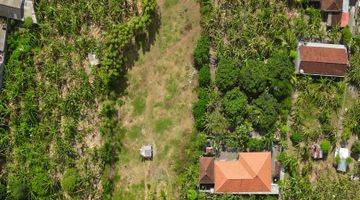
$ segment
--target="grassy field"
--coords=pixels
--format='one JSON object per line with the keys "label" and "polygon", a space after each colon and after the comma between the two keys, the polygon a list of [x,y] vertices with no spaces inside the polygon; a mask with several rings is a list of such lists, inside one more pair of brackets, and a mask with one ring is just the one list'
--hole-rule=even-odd
{"label": "grassy field", "polygon": [[[192,103],[196,96],[193,91],[195,71],[192,66],[192,58],[191,53],[195,42],[200,32],[198,5],[195,0],[166,0],[159,2],[161,25],[154,43],[149,52],[141,55],[133,68],[129,70],[127,94],[123,99],[125,103],[119,111],[122,122],[127,130],[117,166],[117,179],[114,197],[120,199],[144,199],[161,198],[173,199],[177,198],[176,174],[173,167],[182,147],[187,141],[192,130],[193,124],[191,110]],[[139,150],[143,144],[152,144],[154,149],[154,160],[142,162],[139,154]]]}

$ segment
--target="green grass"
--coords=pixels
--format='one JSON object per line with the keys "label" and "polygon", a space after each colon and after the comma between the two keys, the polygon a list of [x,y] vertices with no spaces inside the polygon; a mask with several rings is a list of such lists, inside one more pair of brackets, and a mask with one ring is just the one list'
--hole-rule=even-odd
{"label": "green grass", "polygon": [[165,98],[167,100],[171,100],[178,92],[178,84],[175,78],[173,77],[171,77],[168,81],[167,79],[166,91],[167,89],[167,94]]}
{"label": "green grass", "polygon": [[132,103],[133,107],[133,115],[139,115],[143,113],[145,109],[146,105],[146,103],[144,97],[140,96],[139,96],[135,98]]}
{"label": "green grass", "polygon": [[133,125],[128,132],[128,136],[130,139],[134,139],[138,137],[141,133],[142,127],[138,125]]}
{"label": "green grass", "polygon": [[171,127],[172,123],[171,119],[166,118],[164,119],[160,119],[155,122],[155,132],[161,134],[165,132],[165,131]]}
{"label": "green grass", "polygon": [[178,0],[166,0],[164,4],[165,9],[166,8],[170,8],[169,7],[173,6],[178,3]]}

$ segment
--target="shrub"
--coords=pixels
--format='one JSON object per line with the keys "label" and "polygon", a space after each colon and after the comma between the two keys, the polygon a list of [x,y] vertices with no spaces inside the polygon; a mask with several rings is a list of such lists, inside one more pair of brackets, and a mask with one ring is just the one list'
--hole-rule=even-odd
{"label": "shrub", "polygon": [[353,154],[355,154],[360,155],[360,141],[359,140],[357,141],[352,145],[351,150]]}
{"label": "shrub", "polygon": [[303,139],[303,135],[297,132],[294,132],[291,136],[290,138],[293,143],[296,144],[300,143]]}
{"label": "shrub", "polygon": [[249,144],[247,144],[250,151],[256,151],[254,152],[261,151],[264,145],[263,146],[263,141],[259,139],[253,138],[251,138],[248,143]]}
{"label": "shrub", "polygon": [[245,63],[245,65],[240,69],[239,79],[241,86],[247,93],[253,96],[256,96],[264,92],[267,86],[268,80],[268,73],[266,65],[263,62],[259,61],[250,60]]}
{"label": "shrub", "polygon": [[329,150],[330,150],[331,146],[330,142],[327,140],[325,139],[321,141],[320,146],[324,154],[328,154]]}
{"label": "shrub", "polygon": [[247,102],[247,98],[245,94],[242,93],[238,87],[237,87],[226,93],[226,94],[223,99],[222,104],[225,115],[230,121],[234,126],[242,122],[246,113]]}
{"label": "shrub", "polygon": [[346,27],[342,29],[342,33],[341,40],[345,45],[349,46],[351,45],[352,37],[352,33],[350,31],[349,27]]}
{"label": "shrub", "polygon": [[206,118],[206,131],[210,134],[216,135],[220,135],[224,134],[228,132],[229,124],[225,117],[217,110],[213,111],[215,112],[207,113]]}
{"label": "shrub", "polygon": [[[289,58],[289,57],[286,51],[279,51],[275,53],[269,58],[269,59],[266,65],[268,69],[269,77],[270,78],[272,82],[282,80],[280,81],[285,81],[289,82],[295,71],[293,64]],[[295,51],[295,55],[291,55],[294,56],[292,57],[297,56]]]}
{"label": "shrub", "polygon": [[353,54],[350,59],[350,65],[348,69],[349,80],[351,84],[355,85],[356,87],[360,88],[360,52],[357,52]]}
{"label": "shrub", "polygon": [[264,94],[259,97],[259,98],[254,100],[249,108],[249,112],[250,118],[255,128],[256,128],[264,132],[269,131],[273,128],[276,121],[277,121],[278,115],[278,111],[279,107],[277,102],[276,99],[269,94]]}
{"label": "shrub", "polygon": [[272,94],[278,99],[284,99],[290,96],[292,92],[293,88],[289,81],[273,81],[272,86]]}
{"label": "shrub", "polygon": [[75,168],[71,168],[66,171],[61,180],[61,187],[67,192],[71,194],[75,192],[75,190],[79,187],[80,181],[80,176],[78,172]]}
{"label": "shrub", "polygon": [[200,90],[199,95],[199,100],[195,103],[193,105],[193,109],[192,107],[193,114],[195,121],[195,125],[198,130],[202,130],[206,127],[204,127],[205,123],[205,118],[206,110],[208,102],[209,101],[205,90]]}
{"label": "shrub", "polygon": [[229,59],[221,58],[218,64],[217,70],[216,73],[216,81],[215,79],[216,84],[221,91],[224,92],[225,92],[235,87],[238,83],[238,77],[239,71],[236,65],[235,66],[235,61]]}
{"label": "shrub", "polygon": [[208,36],[204,35],[202,35],[197,42],[197,44],[194,51],[194,63],[196,68],[199,69],[200,67],[209,63],[209,55],[210,43],[210,39]]}
{"label": "shrub", "polygon": [[0,184],[0,199],[6,199],[7,197],[7,192],[6,185],[5,185],[1,183]]}
{"label": "shrub", "polygon": [[281,152],[279,156],[278,155],[278,159],[283,166],[284,166],[285,170],[287,170],[290,174],[292,176],[296,175],[298,173],[297,170],[297,158],[284,152]]}
{"label": "shrub", "polygon": [[290,55],[289,55],[291,59],[292,60],[296,60],[298,57],[298,55],[296,51],[292,50],[291,52],[290,50]]}
{"label": "shrub", "polygon": [[116,157],[114,155],[115,150],[116,150],[114,145],[109,141],[106,141],[104,145],[100,148],[99,153],[99,155],[104,164],[109,164],[113,163],[116,159]]}
{"label": "shrub", "polygon": [[210,85],[211,81],[211,76],[209,67],[204,65],[204,67],[203,65],[199,71],[199,79],[198,77],[199,82],[199,86],[203,88],[208,87]]}

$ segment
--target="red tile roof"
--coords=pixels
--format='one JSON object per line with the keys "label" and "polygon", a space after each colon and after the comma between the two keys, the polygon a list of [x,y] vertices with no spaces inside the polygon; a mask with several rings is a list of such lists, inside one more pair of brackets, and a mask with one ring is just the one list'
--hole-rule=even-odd
{"label": "red tile roof", "polygon": [[320,44],[316,43],[316,45],[309,45],[305,44],[299,46],[299,55],[300,59],[299,68],[300,73],[316,75],[337,76],[341,77],[345,75],[348,64],[348,59],[347,50],[344,46],[340,48],[340,45],[334,45],[334,47],[328,44]]}
{"label": "red tile roof", "polygon": [[300,46],[300,57],[301,61],[317,62],[328,63],[344,64],[348,64],[348,61],[347,50],[345,49],[336,48],[324,47],[306,46],[302,45],[304,46]]}
{"label": "red tile roof", "polygon": [[199,158],[200,170],[199,183],[202,184],[213,184],[214,182],[214,157],[201,157]]}
{"label": "red tile roof", "polygon": [[271,192],[271,152],[250,152],[248,153],[239,153],[239,160],[225,161],[215,161],[215,192],[227,192],[231,193],[244,192]]}

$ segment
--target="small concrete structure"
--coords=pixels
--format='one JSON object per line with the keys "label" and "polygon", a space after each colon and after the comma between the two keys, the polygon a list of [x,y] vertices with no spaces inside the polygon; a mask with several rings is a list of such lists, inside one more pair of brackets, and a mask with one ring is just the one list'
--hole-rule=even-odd
{"label": "small concrete structure", "polygon": [[0,0],[0,16],[1,16],[12,19],[23,21],[28,17],[32,19],[33,23],[37,23],[37,21],[34,9],[34,4],[32,0]]}
{"label": "small concrete structure", "polygon": [[337,148],[335,152],[335,159],[338,155],[340,159],[340,161],[341,162],[337,163],[337,170],[342,172],[346,172],[347,170],[347,163],[346,159],[350,156],[350,153],[348,149],[346,148]]}
{"label": "small concrete structure", "polygon": [[0,22],[0,88],[2,87],[3,71],[3,67],[5,59],[5,52],[6,44],[7,28],[7,24],[2,22]]}
{"label": "small concrete structure", "polygon": [[140,155],[141,155],[143,159],[147,159],[152,160],[153,156],[153,150],[151,145],[145,145],[141,147],[140,151]]}

